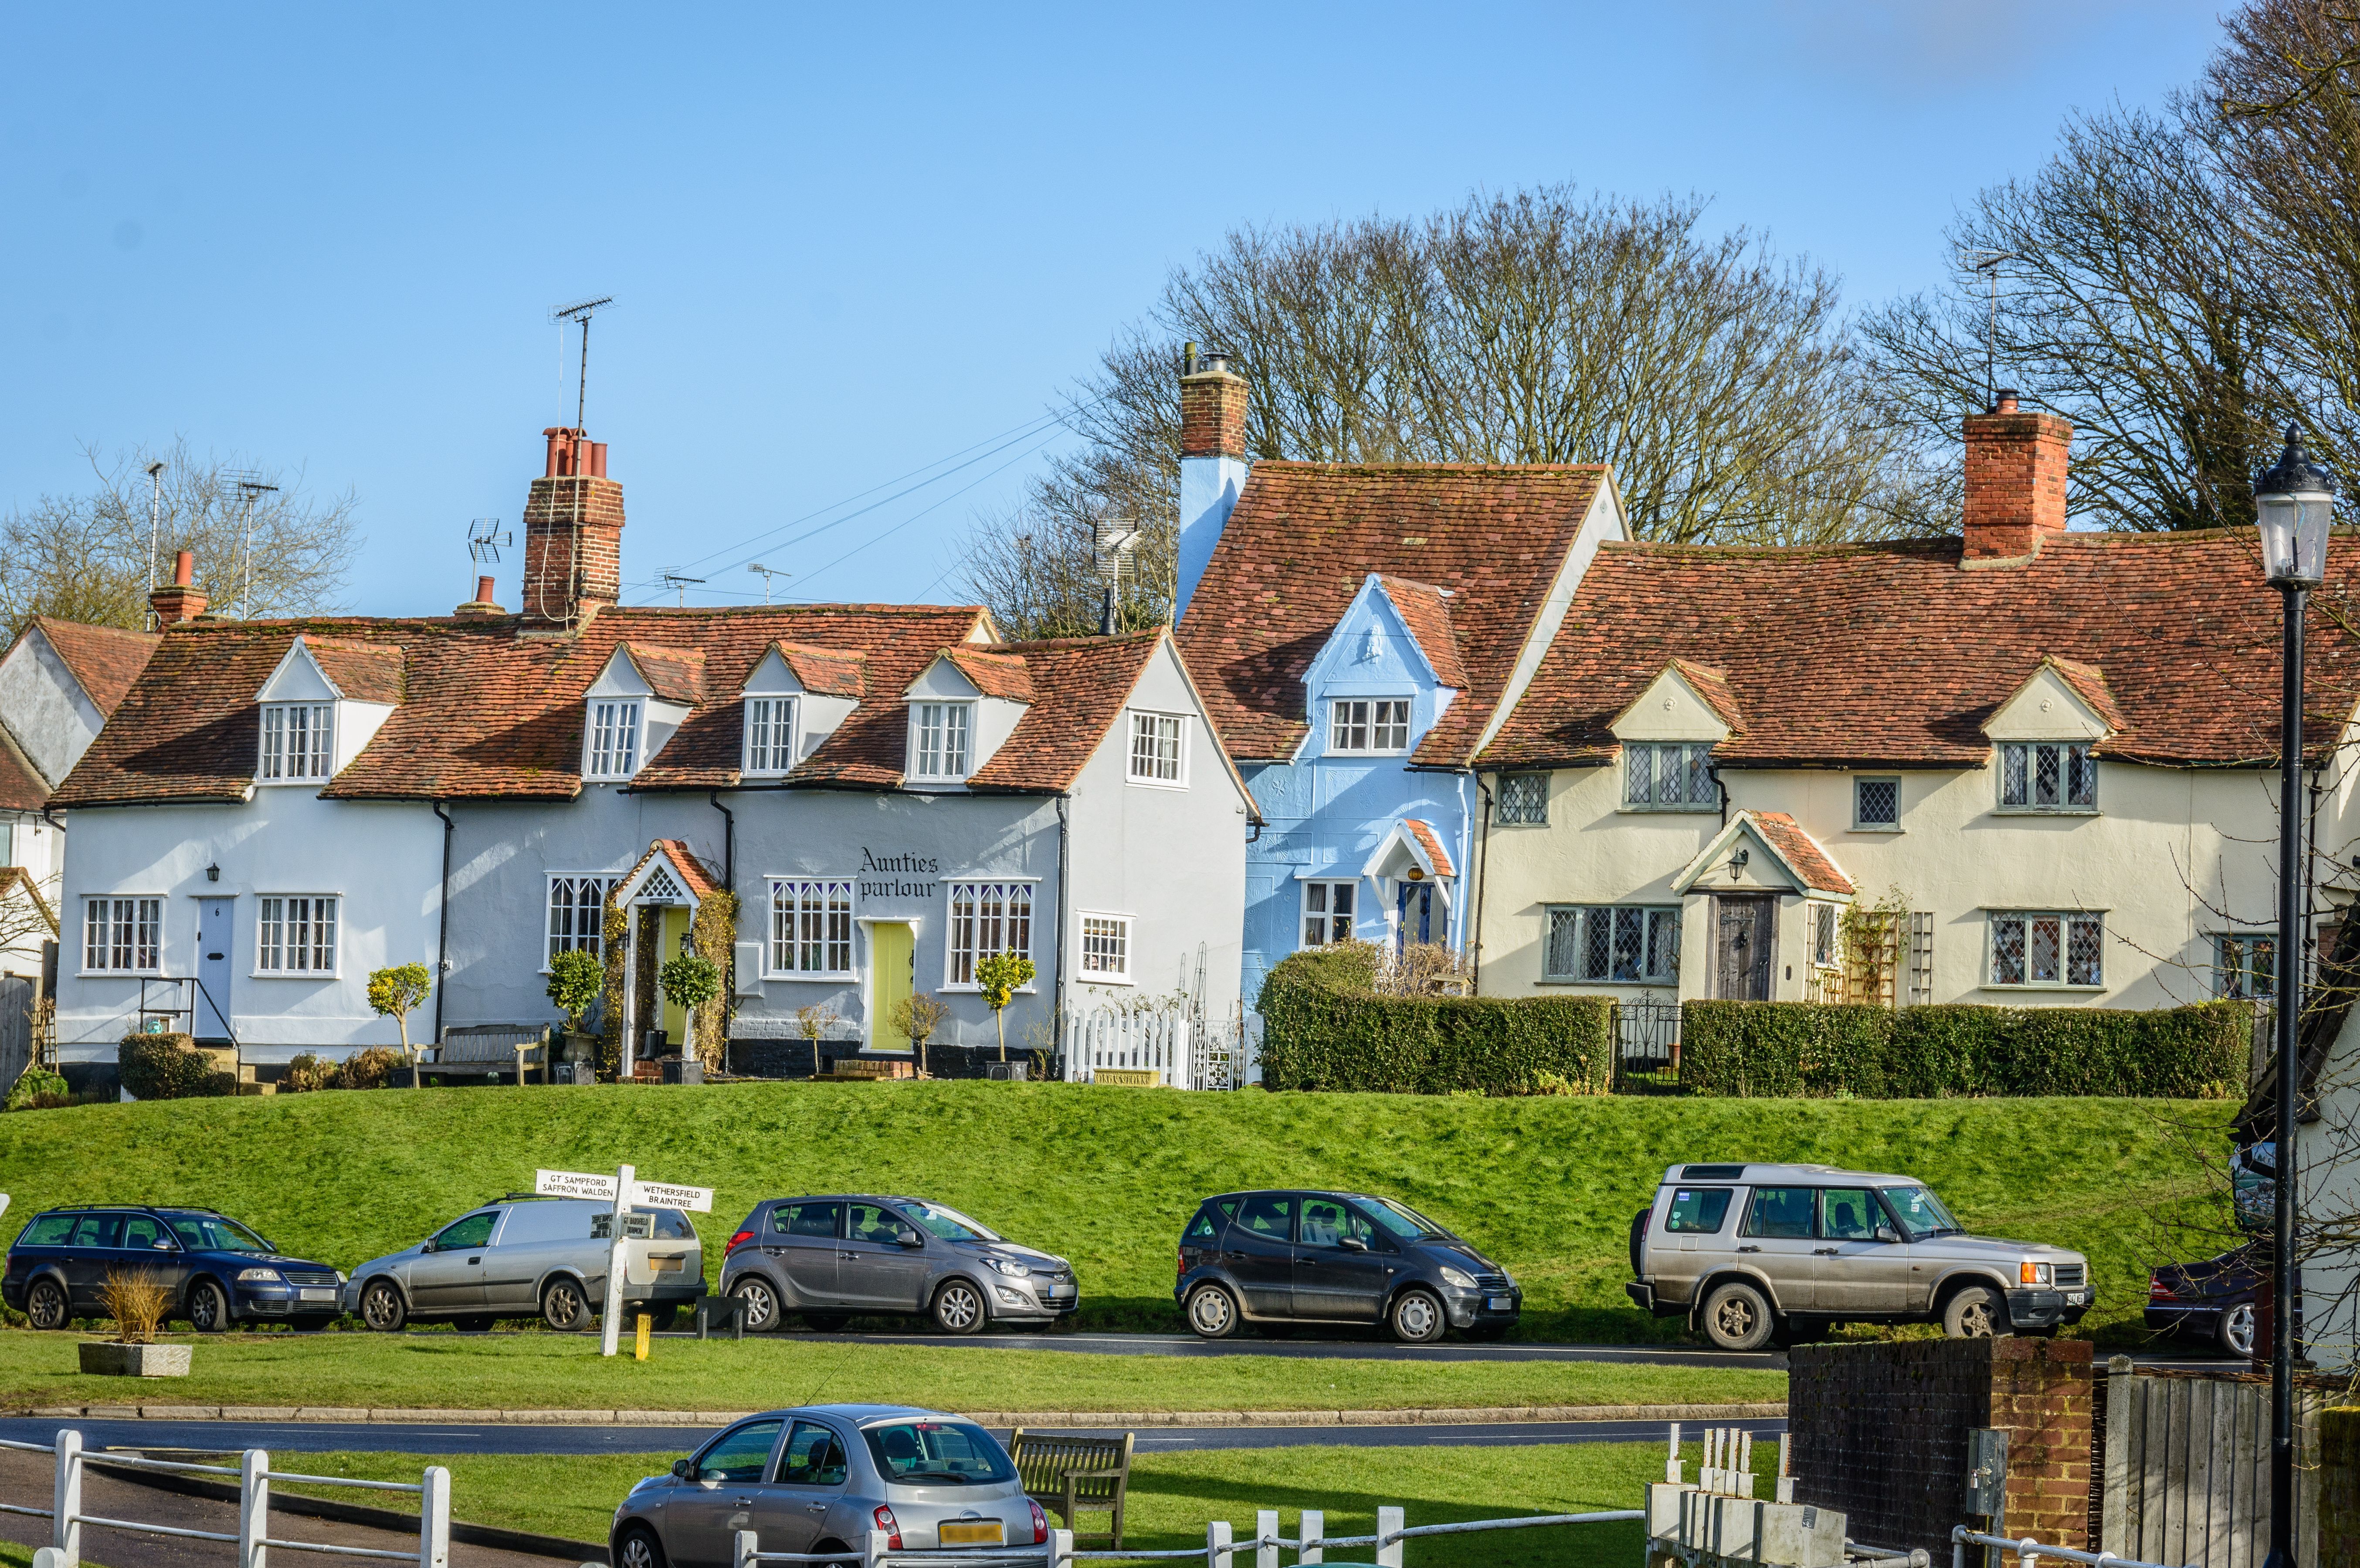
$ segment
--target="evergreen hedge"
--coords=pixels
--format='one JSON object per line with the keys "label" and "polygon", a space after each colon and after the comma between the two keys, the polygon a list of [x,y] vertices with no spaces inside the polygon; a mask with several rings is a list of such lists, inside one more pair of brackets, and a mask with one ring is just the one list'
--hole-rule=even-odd
{"label": "evergreen hedge", "polygon": [[1258,1005],[1266,1024],[1261,1059],[1265,1088],[1427,1094],[1470,1091],[1496,1095],[1560,1093],[1603,1094],[1609,1086],[1613,1040],[1612,1000],[1596,996],[1500,999],[1384,996],[1373,990],[1379,950],[1366,943],[1344,943],[1302,951],[1282,961],[1266,976]]}
{"label": "evergreen hedge", "polygon": [[1731,1096],[1907,1098],[2048,1095],[2216,1098],[2242,1094],[2246,1086],[2255,1014],[2249,1002],[2213,1002],[2153,1011],[1947,1005],[1889,1009],[1860,1006],[1696,1000],[1683,1004],[1680,1082],[1689,1093]]}
{"label": "evergreen hedge", "polygon": [[211,1057],[195,1048],[191,1037],[186,1034],[137,1032],[125,1036],[118,1048],[118,1070],[122,1086],[138,1101],[234,1095],[235,1089],[235,1074],[216,1070]]}

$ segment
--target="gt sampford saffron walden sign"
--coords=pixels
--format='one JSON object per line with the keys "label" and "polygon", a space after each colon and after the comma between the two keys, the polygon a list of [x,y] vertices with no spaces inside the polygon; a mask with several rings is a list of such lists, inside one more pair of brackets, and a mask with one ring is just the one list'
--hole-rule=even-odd
{"label": "gt sampford saffron walden sign", "polygon": [[[539,1195],[616,1201],[618,1191],[618,1176],[611,1173],[587,1173],[537,1170],[534,1192]],[[714,1192],[712,1189],[634,1180],[629,1204],[711,1213]]]}

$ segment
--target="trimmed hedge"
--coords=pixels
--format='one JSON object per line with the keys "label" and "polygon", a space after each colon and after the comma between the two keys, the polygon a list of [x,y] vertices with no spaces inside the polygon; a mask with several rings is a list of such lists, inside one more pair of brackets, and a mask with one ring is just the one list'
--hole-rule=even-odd
{"label": "trimmed hedge", "polygon": [[2216,1098],[2242,1094],[2246,1087],[2255,1010],[2248,1002],[2212,1002],[2156,1011],[1947,1005],[1902,1008],[1796,1003],[1691,1000],[1683,1005],[1680,1082],[1689,1093],[1751,1097],[2101,1096]]}
{"label": "trimmed hedge", "polygon": [[138,1101],[234,1095],[235,1088],[235,1073],[216,1071],[210,1056],[195,1049],[191,1037],[185,1034],[151,1034],[136,1032],[123,1038],[118,1050],[118,1070],[122,1086]]}
{"label": "trimmed hedge", "polygon": [[1579,996],[1507,999],[1401,996],[1377,994],[1373,988],[1379,950],[1368,943],[1348,943],[1302,951],[1284,960],[1266,976],[1258,1004],[1266,1026],[1262,1051],[1263,1084],[1270,1089],[1434,1094],[1473,1092],[1495,1095],[1606,1093],[1612,1058],[1612,1003],[1608,997]]}

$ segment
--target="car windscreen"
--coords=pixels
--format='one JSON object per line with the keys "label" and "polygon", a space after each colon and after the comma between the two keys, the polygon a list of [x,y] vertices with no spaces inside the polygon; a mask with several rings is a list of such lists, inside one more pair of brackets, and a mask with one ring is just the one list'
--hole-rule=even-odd
{"label": "car windscreen", "polygon": [[1452,1233],[1402,1204],[1384,1197],[1360,1200],[1370,1219],[1393,1236],[1404,1240],[1414,1240],[1427,1236],[1452,1237]]}
{"label": "car windscreen", "polygon": [[945,1207],[915,1201],[905,1201],[897,1205],[912,1221],[937,1237],[949,1241],[995,1241],[1002,1239],[989,1227],[963,1214]]}
{"label": "car windscreen", "polygon": [[1937,1196],[1925,1187],[1913,1186],[1887,1186],[1879,1190],[1885,1204],[1893,1214],[1906,1238],[1912,1240],[1945,1234],[1960,1234],[1963,1229]]}
{"label": "car windscreen", "polygon": [[167,1216],[173,1232],[191,1249],[266,1254],[275,1254],[277,1249],[236,1222],[216,1214],[173,1214]]}
{"label": "car windscreen", "polygon": [[880,1474],[890,1483],[913,1486],[978,1485],[1011,1481],[1017,1474],[1003,1450],[989,1433],[967,1421],[914,1419],[865,1427],[862,1434]]}

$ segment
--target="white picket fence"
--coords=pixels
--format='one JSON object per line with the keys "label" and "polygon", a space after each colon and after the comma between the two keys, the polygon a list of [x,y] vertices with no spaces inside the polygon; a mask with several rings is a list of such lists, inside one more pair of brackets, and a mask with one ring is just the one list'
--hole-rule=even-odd
{"label": "white picket fence", "polygon": [[[0,1502],[0,1512],[52,1519],[52,1546],[36,1553],[37,1568],[80,1568],[84,1525],[154,1535],[234,1543],[237,1568],[264,1568],[268,1549],[416,1563],[420,1568],[448,1568],[450,1474],[443,1466],[426,1466],[418,1484],[373,1481],[270,1470],[268,1451],[246,1450],[236,1468],[84,1451],[82,1432],[63,1428],[48,1445],[0,1439],[0,1449],[53,1454],[56,1460],[51,1508],[38,1508]],[[410,1494],[421,1499],[419,1544],[413,1552],[275,1539],[269,1533],[269,1485],[273,1480]],[[239,1482],[238,1529],[234,1535],[93,1515],[83,1511],[82,1490],[85,1470],[93,1465],[130,1470],[235,1477]]]}
{"label": "white picket fence", "polygon": [[1067,1082],[1098,1083],[1100,1072],[1126,1074],[1118,1082],[1137,1083],[1128,1074],[1152,1073],[1154,1085],[1196,1090],[1229,1090],[1258,1080],[1259,1016],[1238,1010],[1226,1021],[1197,1021],[1177,1009],[1121,1009],[1103,1007],[1088,1011],[1072,1010],[1065,1016],[1064,1076]]}

